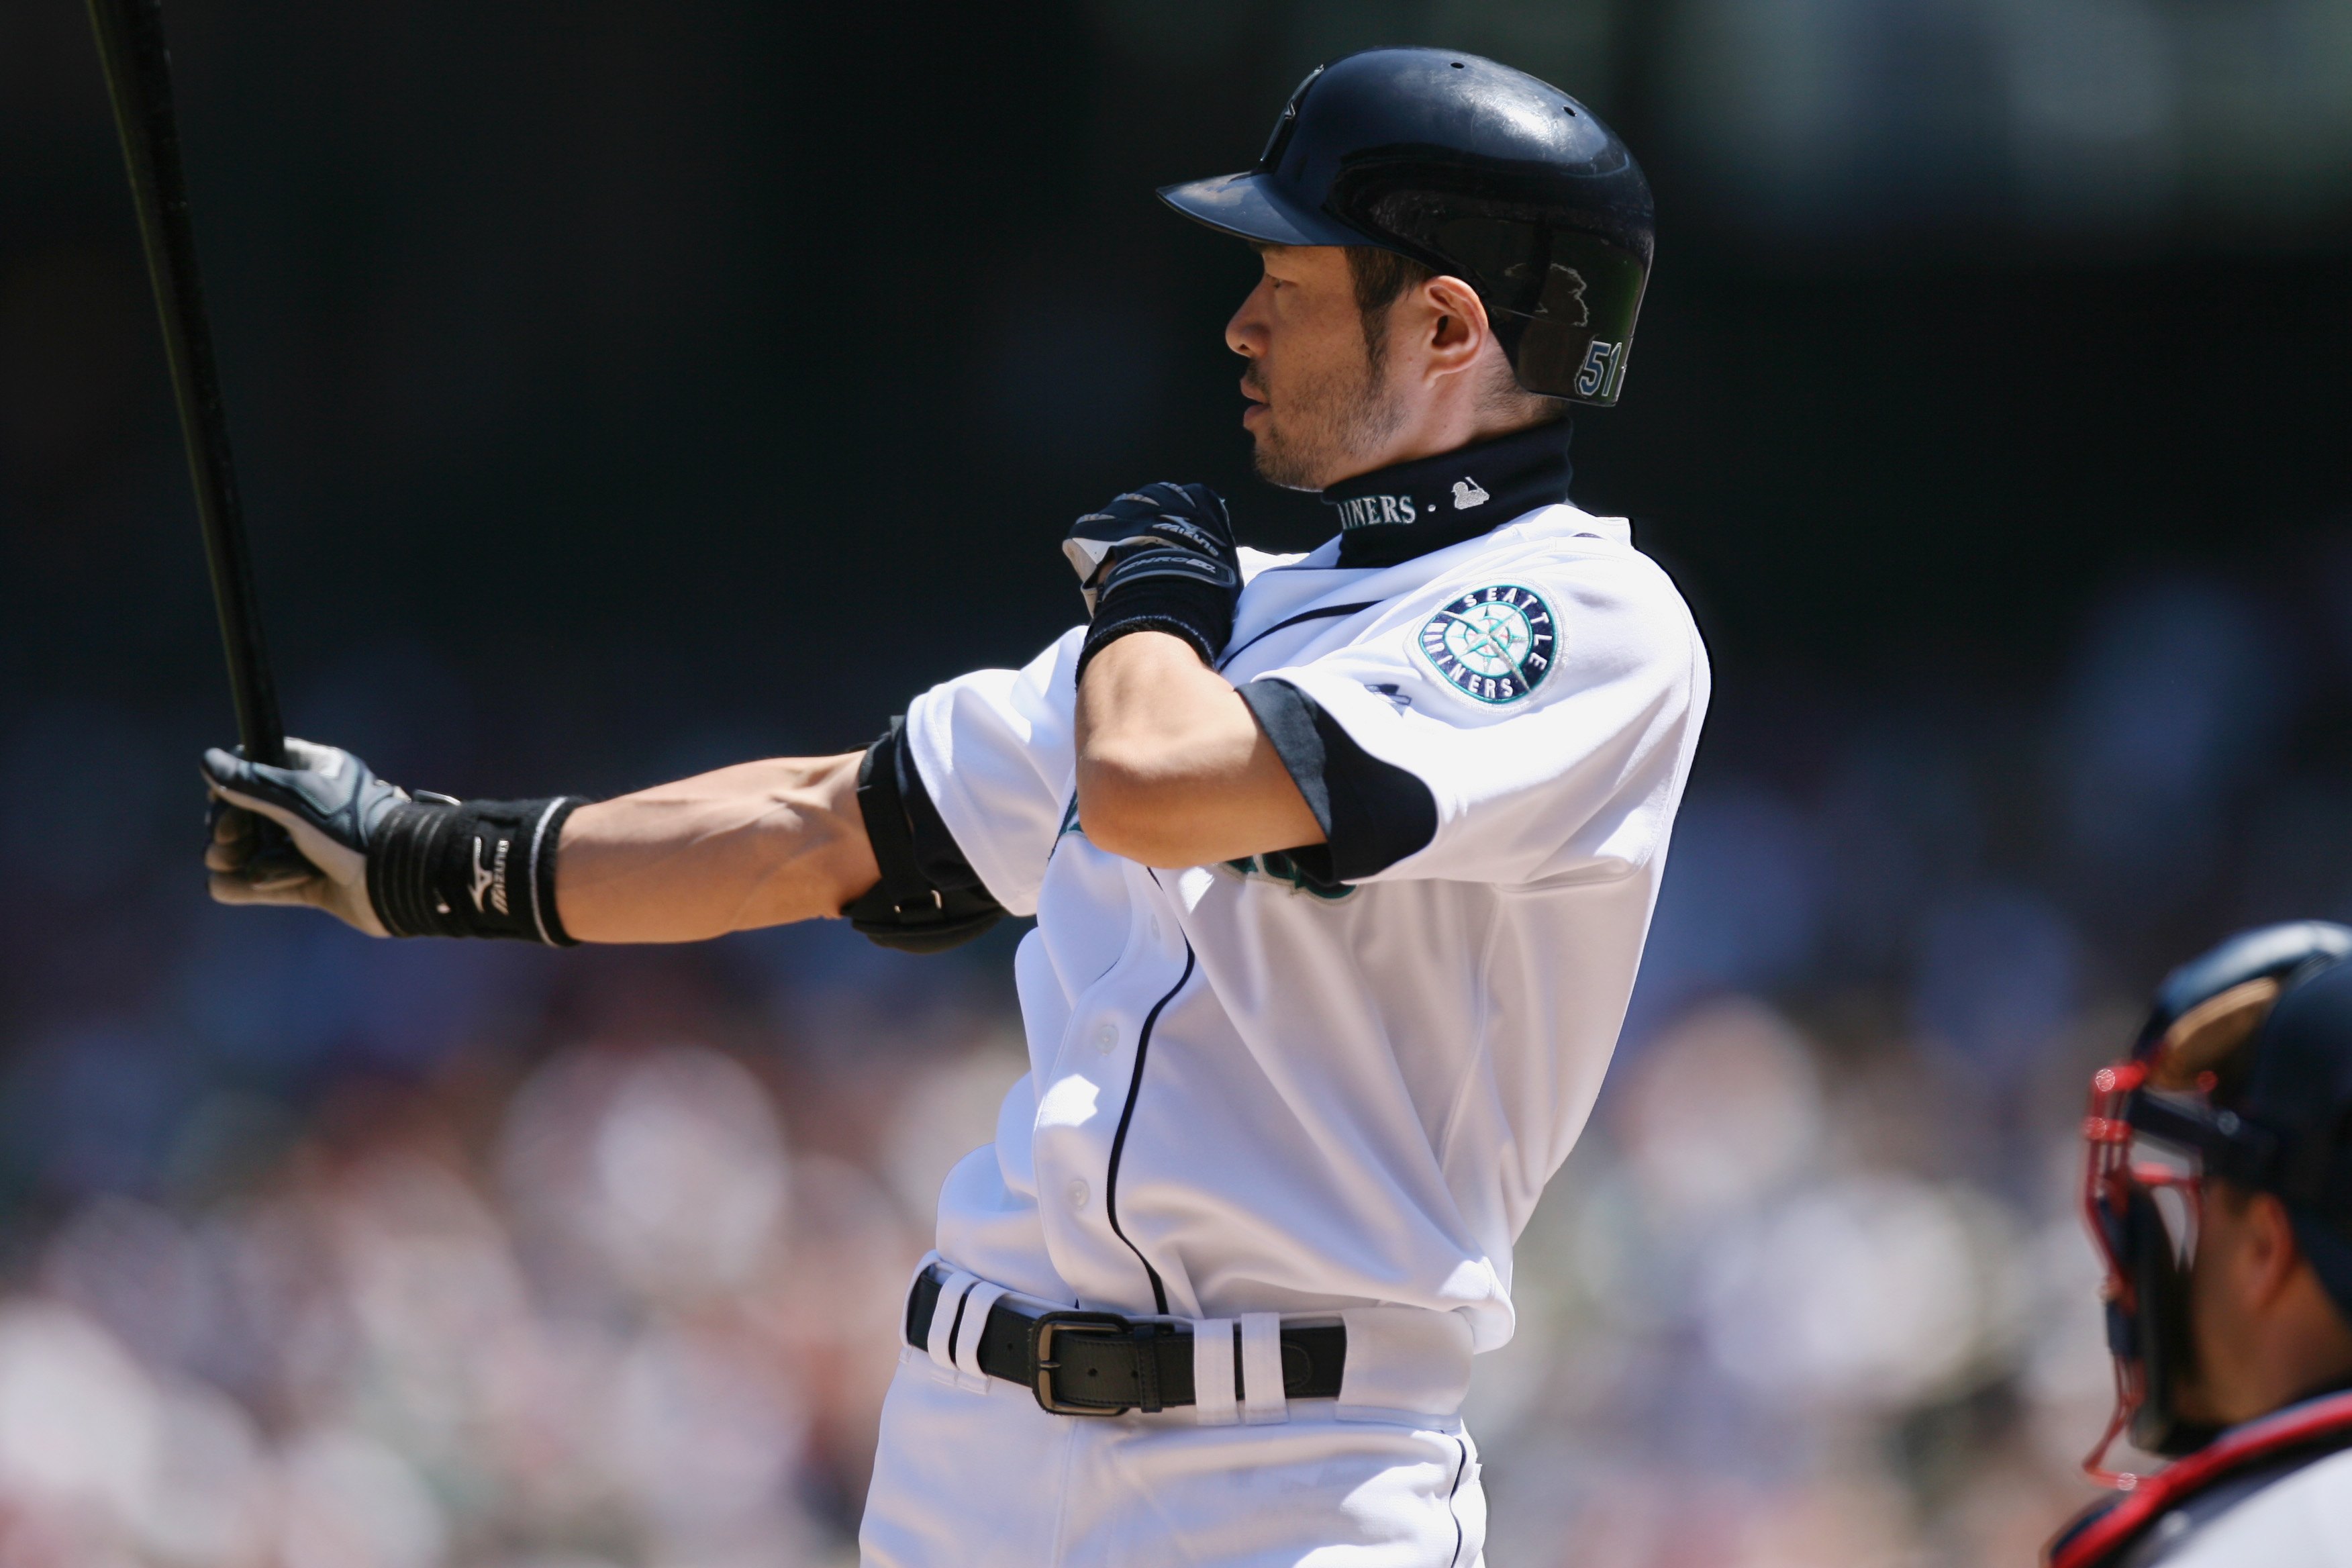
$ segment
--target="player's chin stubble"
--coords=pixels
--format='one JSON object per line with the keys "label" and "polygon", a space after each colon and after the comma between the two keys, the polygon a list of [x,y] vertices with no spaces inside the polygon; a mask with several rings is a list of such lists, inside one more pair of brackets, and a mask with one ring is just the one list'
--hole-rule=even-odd
{"label": "player's chin stubble", "polygon": [[[1367,353],[1353,363],[1304,374],[1283,395],[1281,412],[1267,420],[1256,437],[1253,462],[1261,478],[1280,488],[1313,491],[1361,471],[1367,459],[1391,437],[1403,419],[1402,401],[1386,383],[1384,357]],[[1265,395],[1265,384],[1252,370],[1251,387]]]}

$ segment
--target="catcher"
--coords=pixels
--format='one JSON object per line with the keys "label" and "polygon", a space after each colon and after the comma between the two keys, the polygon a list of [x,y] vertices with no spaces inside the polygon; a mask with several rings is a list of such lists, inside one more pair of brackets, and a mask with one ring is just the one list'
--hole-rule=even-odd
{"label": "catcher", "polygon": [[[2094,1079],[2084,1205],[2109,1274],[2105,1294],[2119,1394],[2116,1413],[2085,1468],[2126,1490],[2074,1522],[2050,1548],[2052,1568],[2316,1568],[2352,1562],[2352,928],[2315,921],[2265,927],[2235,937],[2167,977],[2131,1056]],[[2106,1450],[2126,1429],[2137,1447],[2175,1461],[2148,1478],[2105,1470]]]}

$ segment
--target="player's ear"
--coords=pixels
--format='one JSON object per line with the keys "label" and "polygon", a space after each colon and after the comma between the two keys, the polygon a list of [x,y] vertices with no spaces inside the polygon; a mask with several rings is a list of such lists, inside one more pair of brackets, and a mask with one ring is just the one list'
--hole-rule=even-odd
{"label": "player's ear", "polygon": [[2267,1307],[2285,1290],[2304,1261],[2284,1204],[2271,1193],[2244,1191],[2217,1181],[2211,1197],[2229,1206],[2229,1223],[2238,1230],[2236,1283],[2250,1306]]}
{"label": "player's ear", "polygon": [[1426,349],[1433,371],[1444,374],[1468,368],[1492,336],[1491,325],[1482,300],[1469,285],[1459,278],[1440,274],[1424,281],[1418,290],[1427,320]]}

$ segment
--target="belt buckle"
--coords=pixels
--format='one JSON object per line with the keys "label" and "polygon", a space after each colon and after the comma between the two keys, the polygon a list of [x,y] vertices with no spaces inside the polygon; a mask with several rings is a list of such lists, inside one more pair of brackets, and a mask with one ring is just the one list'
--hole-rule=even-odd
{"label": "belt buckle", "polygon": [[1058,1400],[1054,1389],[1054,1375],[1060,1364],[1051,1357],[1054,1344],[1059,1335],[1073,1334],[1107,1340],[1132,1340],[1135,1327],[1131,1321],[1117,1313],[1058,1310],[1039,1315],[1031,1325],[1031,1359],[1035,1371],[1033,1393],[1041,1407],[1052,1414],[1082,1416],[1113,1416],[1123,1415],[1133,1406],[1073,1405]]}

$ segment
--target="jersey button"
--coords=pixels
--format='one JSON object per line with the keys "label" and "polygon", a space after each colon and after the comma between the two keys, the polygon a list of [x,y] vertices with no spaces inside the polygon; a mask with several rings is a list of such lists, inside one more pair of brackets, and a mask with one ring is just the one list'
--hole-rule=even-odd
{"label": "jersey button", "polygon": [[1094,1042],[1098,1051],[1108,1053],[1117,1046],[1118,1039],[1118,1031],[1116,1025],[1107,1022],[1100,1025],[1095,1032]]}
{"label": "jersey button", "polygon": [[1160,921],[1155,916],[1150,919],[1149,927],[1151,938],[1156,942],[1160,941],[1162,933]]}
{"label": "jersey button", "polygon": [[1083,1179],[1074,1179],[1069,1183],[1066,1192],[1068,1202],[1074,1211],[1084,1210],[1088,1203],[1090,1194],[1087,1184]]}

